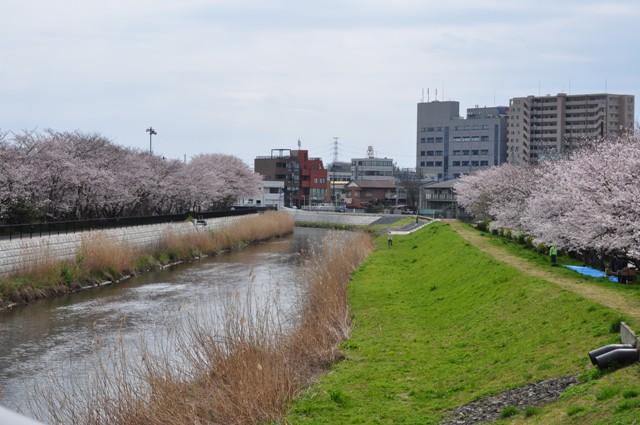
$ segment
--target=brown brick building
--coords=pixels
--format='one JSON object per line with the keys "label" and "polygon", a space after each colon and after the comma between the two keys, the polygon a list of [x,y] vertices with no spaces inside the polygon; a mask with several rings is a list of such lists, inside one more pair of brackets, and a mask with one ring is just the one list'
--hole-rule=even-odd
{"label": "brown brick building", "polygon": [[299,208],[328,202],[330,197],[328,173],[324,167],[321,158],[309,158],[307,150],[271,149],[271,156],[257,157],[254,161],[254,171],[264,176],[265,180],[280,181],[285,182],[284,193],[284,205],[288,207],[295,207]]}

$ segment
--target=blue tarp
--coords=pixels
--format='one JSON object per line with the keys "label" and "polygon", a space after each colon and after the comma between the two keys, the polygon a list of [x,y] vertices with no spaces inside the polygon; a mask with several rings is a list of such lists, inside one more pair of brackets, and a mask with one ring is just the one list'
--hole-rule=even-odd
{"label": "blue tarp", "polygon": [[[564,267],[568,268],[577,272],[581,274],[597,278],[602,277],[606,277],[605,272],[588,267],[582,266],[578,266],[564,265]],[[614,276],[609,276],[609,280],[613,282],[617,282],[617,278]]]}

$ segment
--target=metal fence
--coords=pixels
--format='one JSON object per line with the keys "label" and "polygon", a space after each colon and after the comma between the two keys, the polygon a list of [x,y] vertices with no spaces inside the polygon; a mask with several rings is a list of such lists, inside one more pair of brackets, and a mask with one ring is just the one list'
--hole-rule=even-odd
{"label": "metal fence", "polygon": [[235,207],[235,209],[223,211],[199,212],[192,212],[179,214],[131,217],[106,218],[86,220],[50,222],[10,225],[0,225],[0,239],[6,239],[10,240],[52,235],[57,235],[106,229],[168,223],[186,221],[189,217],[200,220],[216,218],[247,215],[277,209],[273,207]]}

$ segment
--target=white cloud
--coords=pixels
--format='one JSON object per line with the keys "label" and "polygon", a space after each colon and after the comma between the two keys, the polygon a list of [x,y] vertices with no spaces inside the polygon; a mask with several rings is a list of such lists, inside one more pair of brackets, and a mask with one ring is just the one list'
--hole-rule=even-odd
{"label": "white cloud", "polygon": [[324,146],[338,136],[345,146],[375,146],[377,151],[395,153],[405,166],[412,166],[415,152],[415,105],[424,89],[430,88],[431,99],[444,86],[446,99],[461,100],[461,106],[507,104],[509,97],[559,90],[570,85],[573,91],[601,91],[605,78],[611,88],[630,94],[638,93],[638,58],[630,50],[638,35],[636,21],[640,13],[635,1],[506,1],[502,0],[441,2],[432,0],[295,2],[290,0],[266,2],[250,1],[171,0],[124,2],[26,0],[2,5],[3,24],[0,28],[0,87],[2,124],[6,130],[38,127],[98,131],[122,143],[144,147],[148,140],[143,130],[150,124],[158,128],[158,150],[171,157],[220,150],[249,160],[275,147],[294,147],[299,137],[309,146]]}

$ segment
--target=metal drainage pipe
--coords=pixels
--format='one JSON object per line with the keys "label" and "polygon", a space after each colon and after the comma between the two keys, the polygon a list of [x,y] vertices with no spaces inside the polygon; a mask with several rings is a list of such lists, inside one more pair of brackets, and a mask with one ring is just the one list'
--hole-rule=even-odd
{"label": "metal drainage pipe", "polygon": [[596,349],[589,352],[589,356],[591,361],[593,365],[597,365],[596,357],[609,352],[619,349],[626,349],[635,348],[630,344],[611,344]]}
{"label": "metal drainage pipe", "polygon": [[640,354],[638,350],[634,348],[619,348],[600,355],[596,357],[596,363],[599,369],[604,369],[608,368],[612,364],[624,365],[636,362],[640,359]]}

